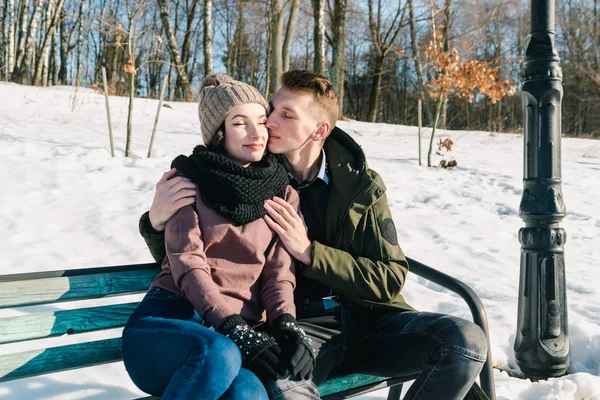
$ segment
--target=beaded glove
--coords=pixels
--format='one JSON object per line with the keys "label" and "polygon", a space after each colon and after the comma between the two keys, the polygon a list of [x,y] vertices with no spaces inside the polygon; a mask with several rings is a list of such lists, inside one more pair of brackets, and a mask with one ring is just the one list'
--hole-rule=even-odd
{"label": "beaded glove", "polygon": [[238,347],[242,355],[242,365],[256,374],[262,380],[275,380],[279,379],[278,367],[281,350],[274,338],[265,332],[257,332],[251,328],[243,318],[236,314],[226,318],[222,324],[216,330],[232,340]]}
{"label": "beaded glove", "polygon": [[282,346],[282,359],[285,360],[283,366],[289,369],[292,376],[297,376],[302,379],[310,379],[315,364],[316,354],[311,345],[311,340],[298,325],[296,320],[291,314],[283,314],[273,321],[272,328],[272,332],[277,341]]}

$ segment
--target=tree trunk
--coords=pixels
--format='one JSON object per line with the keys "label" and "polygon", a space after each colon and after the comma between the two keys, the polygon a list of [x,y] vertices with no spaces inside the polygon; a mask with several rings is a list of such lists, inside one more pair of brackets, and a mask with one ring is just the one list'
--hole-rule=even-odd
{"label": "tree trunk", "polygon": [[342,116],[343,112],[344,83],[345,57],[345,29],[347,4],[346,0],[334,0],[334,8],[332,28],[333,32],[332,49],[332,61],[330,73],[330,77],[333,84],[333,87],[339,98],[340,116]]}
{"label": "tree trunk", "polygon": [[8,0],[7,18],[8,30],[8,36],[7,53],[8,51],[7,60],[7,69],[6,76],[10,77],[12,73],[14,68],[15,58],[15,23],[14,4],[14,0]]}
{"label": "tree trunk", "polygon": [[323,75],[325,74],[325,29],[324,6],[325,0],[311,0],[312,2],[314,25],[314,57],[313,68],[316,73]]}
{"label": "tree trunk", "polygon": [[183,65],[189,80],[189,74],[190,70],[189,65],[190,55],[190,49],[193,37],[193,24],[198,6],[199,4],[199,0],[193,0],[191,5],[186,11],[186,29],[183,42],[181,55],[182,65]]}
{"label": "tree trunk", "polygon": [[401,3],[398,1],[398,8],[392,22],[389,24],[386,32],[382,32],[382,10],[381,1],[378,2],[377,10],[375,10],[372,0],[368,0],[368,17],[370,38],[376,55],[375,60],[375,72],[373,77],[368,115],[367,120],[371,122],[375,122],[377,118],[377,104],[380,93],[380,89],[386,56],[393,47],[402,26],[406,7],[401,7]]}
{"label": "tree trunk", "polygon": [[[132,118],[133,106],[135,95],[135,75],[136,67],[135,50],[136,46],[135,19],[135,13],[134,15],[128,15],[129,23],[127,35],[128,41],[127,47],[128,53],[128,62],[130,66],[129,75],[129,101],[128,106],[127,129],[125,152],[125,157],[130,157],[130,152],[132,136]],[[127,7],[128,13],[129,14],[129,7]]]}
{"label": "tree trunk", "polygon": [[53,45],[52,43],[53,48],[52,53],[53,53],[52,84],[57,86],[59,83],[59,67],[60,63],[59,40],[59,35],[57,30],[55,29],[53,36]]}
{"label": "tree trunk", "polygon": [[271,0],[271,10],[272,28],[271,49],[270,72],[270,82],[269,93],[273,94],[278,90],[283,67],[282,52],[282,39],[283,29],[282,6],[281,0]]}
{"label": "tree trunk", "polygon": [[[15,58],[15,63],[13,67],[13,74],[17,73],[18,75],[24,55],[25,49],[25,41],[26,41],[29,24],[29,0],[21,0],[19,3],[19,8],[18,15],[19,19],[17,23],[19,28],[18,35],[15,39],[17,46]],[[11,81],[15,79],[11,77]]]}
{"label": "tree trunk", "polygon": [[168,11],[166,5],[166,0],[157,0],[159,7],[160,15],[170,51],[172,60],[174,64],[181,87],[183,90],[183,97],[185,101],[192,101],[193,97],[190,83],[188,79],[187,73],[182,63],[182,62],[177,45],[176,39],[170,23]]}
{"label": "tree trunk", "polygon": [[420,58],[420,52],[416,29],[416,20],[414,11],[413,0],[408,0],[411,45],[419,89],[420,95],[423,101],[430,126],[434,123],[431,105],[428,94],[425,87],[423,75],[423,70]]}
{"label": "tree trunk", "polygon": [[375,71],[372,82],[371,93],[369,108],[368,118],[368,122],[376,122],[377,118],[377,111],[378,101],[380,94],[380,86],[381,84],[384,66],[385,56],[379,56],[376,60],[376,64]]}
{"label": "tree trunk", "polygon": [[431,158],[433,146],[433,142],[436,130],[439,120],[442,106],[445,98],[444,96],[440,96],[440,98],[437,103],[436,110],[435,118],[429,143],[428,154],[428,167],[431,167]]}
{"label": "tree trunk", "polygon": [[283,46],[283,51],[282,55],[283,59],[282,64],[282,71],[288,71],[290,66],[290,59],[291,45],[294,37],[296,26],[297,17],[299,9],[299,0],[292,0],[289,18],[286,29],[285,38]]}
{"label": "tree trunk", "polygon": [[[42,72],[47,78],[49,65],[49,51],[50,49],[48,37],[53,24],[53,13],[56,7],[56,0],[49,0],[46,11],[45,22],[45,30],[44,35],[37,60],[33,80],[33,85],[39,86],[41,79]],[[43,86],[47,86],[47,79],[43,79]]]}
{"label": "tree trunk", "polygon": [[[442,30],[443,40],[443,51],[448,52],[450,48],[450,28],[451,20],[450,22],[451,12],[451,0],[445,0],[444,11],[444,21]],[[439,124],[441,129],[446,129],[447,127],[448,100],[446,97],[443,102],[441,111],[440,122]]]}
{"label": "tree trunk", "polygon": [[[38,61],[33,81],[33,85],[39,85],[44,66],[46,71],[45,75],[47,78],[47,74],[49,63],[49,55],[50,43],[53,37],[58,20],[65,2],[65,0],[60,0],[57,5],[55,0],[51,0],[48,5],[47,23],[47,27],[45,35],[39,51]],[[44,86],[48,83],[45,77],[46,84]]]}
{"label": "tree trunk", "polygon": [[0,79],[2,79],[2,75],[7,78],[6,64],[5,63],[7,59],[6,48],[7,50],[7,43],[5,33],[6,29],[5,24],[8,18],[7,11],[7,1],[5,0],[4,1],[0,0],[0,54]]}
{"label": "tree trunk", "polygon": [[212,73],[212,0],[204,0],[204,16],[203,20],[204,28],[203,38],[204,60],[204,75],[206,76]]}
{"label": "tree trunk", "polygon": [[66,14],[63,9],[61,16],[62,23],[61,21],[60,26],[60,66],[58,74],[58,80],[60,84],[66,84],[67,76],[67,63],[69,51],[69,37],[67,31],[66,20]]}
{"label": "tree trunk", "polygon": [[271,44],[273,35],[273,20],[270,14],[271,8],[267,2],[267,27],[266,50],[266,58],[265,62],[266,68],[266,74],[265,81],[266,79],[265,90],[265,97],[268,98],[274,93],[270,93],[271,83],[271,70],[269,67],[271,63],[272,55],[272,48]]}
{"label": "tree trunk", "polygon": [[25,44],[23,60],[13,74],[13,81],[18,83],[25,84],[31,82],[32,70],[32,66],[34,55],[35,40],[38,30],[42,7],[42,0],[35,0],[34,12],[32,18]]}
{"label": "tree trunk", "polygon": [[76,74],[75,83],[77,87],[81,85],[81,81],[83,69],[83,47],[84,25],[84,17],[86,2],[86,0],[81,0],[78,21],[79,26],[78,30],[77,49],[77,57]]}

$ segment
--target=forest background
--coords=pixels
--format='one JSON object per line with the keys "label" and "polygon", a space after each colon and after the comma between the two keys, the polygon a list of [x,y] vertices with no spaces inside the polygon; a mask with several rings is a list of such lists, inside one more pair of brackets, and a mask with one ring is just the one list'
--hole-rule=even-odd
{"label": "forest background", "polygon": [[[427,49],[432,40],[438,39],[445,51],[456,50],[462,60],[483,60],[498,71],[498,79],[515,82],[518,92],[495,102],[477,93],[472,99],[450,96],[444,103],[439,120],[439,128],[515,132],[522,131],[522,103],[518,93],[529,31],[530,3],[522,0],[121,0],[0,0],[0,79],[30,85],[67,85],[102,89],[102,67],[106,69],[109,94],[158,98],[163,80],[167,81],[165,99],[193,101],[201,78],[211,72],[222,72],[256,86],[268,96],[276,90],[282,72],[293,67],[309,69],[330,76],[339,94],[344,117],[362,121],[417,125],[417,99],[424,99],[424,125],[432,126],[435,118],[435,100],[431,98],[428,85],[436,76],[435,66],[427,56]],[[563,71],[562,134],[600,138],[600,0],[561,0],[556,5],[556,42]]]}

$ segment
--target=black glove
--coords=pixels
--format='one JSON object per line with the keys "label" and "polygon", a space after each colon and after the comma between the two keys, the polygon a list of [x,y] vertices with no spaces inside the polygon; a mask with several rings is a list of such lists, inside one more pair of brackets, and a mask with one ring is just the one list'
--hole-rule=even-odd
{"label": "black glove", "polygon": [[280,355],[282,351],[273,337],[264,332],[257,332],[251,328],[243,318],[236,314],[226,318],[222,324],[216,330],[228,337],[237,345],[241,352],[242,356],[242,365],[256,374],[262,380],[275,380],[279,379],[278,367]]}
{"label": "black glove", "polygon": [[272,325],[272,333],[283,350],[282,357],[285,360],[290,360],[282,366],[288,369],[292,376],[297,376],[302,379],[308,379],[311,377],[315,364],[316,355],[311,345],[311,340],[299,326],[295,318],[289,314],[283,314],[276,318]]}

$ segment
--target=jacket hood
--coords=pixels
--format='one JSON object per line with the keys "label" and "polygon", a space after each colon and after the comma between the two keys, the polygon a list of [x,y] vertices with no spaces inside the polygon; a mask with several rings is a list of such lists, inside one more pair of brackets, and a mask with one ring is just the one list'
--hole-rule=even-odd
{"label": "jacket hood", "polygon": [[331,171],[334,188],[345,198],[360,190],[359,186],[362,188],[371,181],[367,171],[367,165],[365,155],[361,147],[348,134],[338,127],[334,127],[332,131],[325,142],[325,150],[330,171]]}

